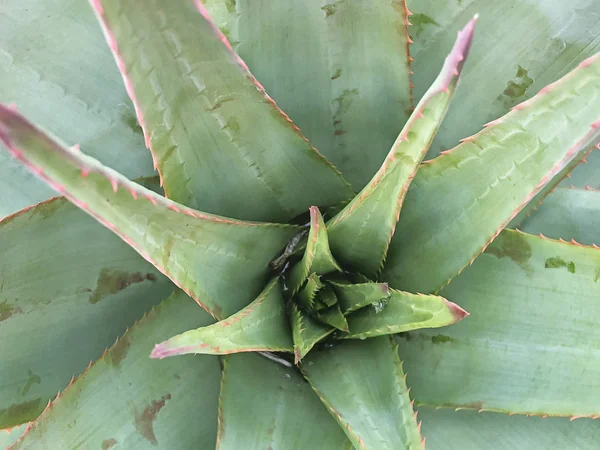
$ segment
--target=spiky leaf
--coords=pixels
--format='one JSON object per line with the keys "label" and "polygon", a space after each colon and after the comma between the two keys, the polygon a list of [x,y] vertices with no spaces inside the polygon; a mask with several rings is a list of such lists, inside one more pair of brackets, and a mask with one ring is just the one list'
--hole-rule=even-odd
{"label": "spiky leaf", "polygon": [[509,114],[493,122],[478,134],[464,140],[460,145],[422,167],[411,185],[404,204],[403,213],[391,245],[385,270],[382,275],[392,286],[415,292],[429,293],[438,291],[475,258],[528,202],[568,164],[600,139],[600,116],[597,105],[600,100],[600,53],[582,63],[572,72],[554,84],[545,88],[535,97],[514,107]]}
{"label": "spiky leaf", "polygon": [[295,368],[281,365],[255,354],[238,354],[225,357],[219,408],[219,424],[216,450],[235,450],[244,449],[251,450],[299,448],[330,450],[352,448],[346,437]]}
{"label": "spiky leaf", "polygon": [[[134,108],[128,98],[118,72],[113,66],[112,57],[88,3],[80,0],[3,0],[0,22],[0,102],[17,104],[22,111],[36,122],[43,123],[54,133],[61,136],[71,145],[80,144],[103,163],[116,167],[130,178],[153,174],[151,158],[144,146],[141,127],[137,124]],[[2,197],[0,204],[0,218],[52,196],[53,192],[4,153],[0,151],[0,190]]]}
{"label": "spiky leaf", "polygon": [[314,320],[306,313],[292,303],[290,307],[290,321],[294,344],[294,352],[296,364],[320,341],[335,331],[336,329]]}
{"label": "spiky leaf", "polygon": [[352,201],[327,224],[328,233],[332,249],[337,258],[344,264],[370,276],[376,275],[382,267],[396,226],[407,190],[445,115],[459,81],[461,71],[467,57],[472,41],[476,18],[473,18],[459,34],[452,50],[446,59],[438,77],[421,100],[393,145],[384,162],[372,179]]}
{"label": "spiky leaf", "polygon": [[597,374],[600,368],[597,346],[600,331],[597,324],[600,319],[600,250],[541,238],[514,231],[504,231],[474,264],[441,292],[449,298],[458,300],[472,315],[460,323],[444,329],[413,332],[399,340],[401,354],[405,361],[411,387],[418,403],[439,406],[468,408],[528,414],[572,416],[600,416],[600,398],[597,386]]}
{"label": "spiky leaf", "polygon": [[0,350],[0,429],[35,419],[57,392],[65,388],[72,377],[80,373],[149,309],[171,293],[174,287],[170,281],[113,234],[63,198],[54,198],[0,221]]}
{"label": "spiky leaf", "polygon": [[204,211],[241,219],[271,221],[285,221],[305,211],[313,203],[328,206],[349,198],[351,191],[337,171],[308,142],[265,92],[230,47],[226,39],[210,20],[200,0],[126,0],[93,0],[93,4],[122,73],[146,137],[146,144],[152,151],[164,184],[166,195],[179,202]]}
{"label": "spiky leaf", "polygon": [[306,244],[306,248],[302,260],[294,266],[289,276],[290,284],[290,289],[292,294],[296,293],[307,279],[311,273],[322,275],[333,272],[342,270],[334,258],[330,250],[327,230],[321,214],[318,208],[314,206],[310,208],[310,229]]}
{"label": "spiky leaf", "polygon": [[[217,405],[220,377],[219,359],[214,356],[186,356],[159,361],[148,358],[152,345],[176,332],[203,324],[208,325],[213,320],[187,296],[179,292],[154,309],[121,338],[108,352],[60,395],[35,423],[32,429],[15,445],[15,449],[71,448],[75,442],[82,448],[158,448],[181,449],[214,447],[217,427]],[[189,386],[194,386],[194,392],[190,393]]]}
{"label": "spiky leaf", "polygon": [[269,272],[268,263],[297,231],[299,227],[244,222],[198,212],[169,200],[128,180],[121,175],[75,149],[66,148],[29,123],[18,112],[0,106],[0,138],[16,158],[53,187],[118,235],[216,317],[223,318],[237,311],[254,299],[262,289],[264,280]]}
{"label": "spiky leaf", "polygon": [[329,349],[311,353],[302,364],[302,370],[313,388],[357,449],[371,450],[422,449],[420,433],[405,382],[402,364],[398,356],[397,348],[387,336],[363,341],[346,342]]}
{"label": "spiky leaf", "polygon": [[152,352],[151,357],[156,358],[163,358],[171,356],[193,353],[222,355],[241,352],[258,351],[293,352],[293,347],[288,320],[285,312],[284,303],[279,284],[278,279],[273,279],[256,299],[242,310],[226,319],[209,326],[199,328],[185,332],[157,345]]}
{"label": "spiky leaf", "polygon": [[307,0],[300,1],[288,0],[283,1],[209,0],[205,5],[234,46],[273,97],[300,127],[309,139],[332,161],[339,167],[356,190],[360,190],[379,167],[411,110],[409,40],[407,30],[408,18],[404,0],[372,0],[368,2]]}
{"label": "spiky leaf", "polygon": [[452,324],[464,318],[468,313],[457,305],[439,296],[414,294],[390,289],[390,297],[374,303],[347,316],[349,328],[349,333],[339,335],[340,338],[354,339],[358,338],[363,339],[370,337],[392,334],[423,328],[436,328]]}
{"label": "spiky leaf", "polygon": [[341,309],[344,314],[347,314],[364,307],[388,299],[390,295],[390,291],[387,283],[358,283],[354,284],[350,283],[330,282],[331,285],[335,291],[340,304]]}
{"label": "spiky leaf", "polygon": [[593,190],[561,188],[552,193],[535,211],[518,226],[519,230],[532,234],[542,234],[547,237],[555,239],[574,240],[582,244],[590,245],[595,244],[600,246],[600,191]]}

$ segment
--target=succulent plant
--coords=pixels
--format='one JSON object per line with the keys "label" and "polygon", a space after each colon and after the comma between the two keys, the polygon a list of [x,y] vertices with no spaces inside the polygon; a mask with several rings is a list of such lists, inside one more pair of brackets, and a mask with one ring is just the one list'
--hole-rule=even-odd
{"label": "succulent plant", "polygon": [[[420,405],[540,416],[599,417],[597,322],[600,296],[599,193],[593,189],[559,189],[533,210],[600,143],[600,54],[579,59],[576,68],[521,103],[534,80],[521,65],[498,99],[507,113],[434,159],[426,159],[441,126],[457,89],[473,40],[477,16],[466,22],[433,82],[413,108],[412,62],[409,12],[404,1],[247,2],[224,0],[91,0],[138,119],[120,102],[122,116],[109,126],[133,141],[143,139],[160,177],[130,179],[86,154],[86,145],[66,145],[28,120],[14,105],[0,105],[0,139],[13,158],[61,195],[0,220],[0,380],[0,428],[8,429],[11,448],[155,448],[282,449],[379,449],[422,448],[424,441],[411,396]],[[500,447],[560,445],[561,438],[580,448],[592,448],[598,433],[584,419],[575,423],[576,445],[563,420],[545,425],[490,413],[475,422],[437,414],[433,444],[441,448],[493,448],[464,431],[498,436],[510,428],[522,430],[517,438],[503,435]],[[269,72],[269,57],[290,55],[315,67]],[[438,21],[420,12],[414,16],[415,38]],[[127,326],[131,328],[82,373],[84,365]],[[264,75],[271,98],[238,54]],[[133,177],[149,174],[142,168],[125,170]],[[486,104],[461,112],[480,115]],[[290,106],[289,118],[274,101]],[[315,84],[296,84],[314,74]],[[106,68],[93,66],[89,73],[102,73]],[[460,114],[453,124],[472,120]]]}

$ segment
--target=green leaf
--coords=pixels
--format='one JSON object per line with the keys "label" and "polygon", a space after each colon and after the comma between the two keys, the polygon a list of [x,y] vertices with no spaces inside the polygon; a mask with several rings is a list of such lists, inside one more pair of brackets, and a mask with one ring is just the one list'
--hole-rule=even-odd
{"label": "green leaf", "polygon": [[315,304],[315,297],[319,290],[323,287],[323,283],[320,281],[320,277],[314,273],[309,276],[307,281],[303,288],[298,292],[294,299],[301,307],[308,311],[310,311],[314,308]]}
{"label": "green leaf", "polygon": [[464,318],[468,313],[454,303],[448,301],[442,297],[430,295],[413,294],[395,290],[390,290],[390,297],[379,301],[347,316],[348,325],[350,330],[348,334],[341,334],[338,338],[347,339],[364,339],[370,337],[392,334],[423,328],[436,328],[452,324]]}
{"label": "green leaf", "polygon": [[320,341],[335,331],[335,328],[323,324],[312,319],[309,314],[301,310],[293,303],[290,304],[290,320],[294,344],[295,363],[298,364],[301,359],[305,357],[314,346]]}
{"label": "green leaf", "polygon": [[63,198],[54,198],[0,221],[0,350],[0,429],[35,419],[57,392],[65,388],[73,376],[80,373],[149,309],[171,293],[174,287],[170,281],[113,234]]}
{"label": "green leaf", "polygon": [[183,204],[212,213],[249,220],[286,221],[305,211],[313,203],[327,207],[350,198],[352,192],[337,170],[313,148],[248,71],[245,65],[233,51],[225,38],[209,19],[200,0],[183,0],[175,2],[167,0],[94,0],[92,4],[102,25],[135,106],[146,137],[146,144],[152,151],[168,197]]}
{"label": "green leaf", "polygon": [[528,202],[573,160],[600,140],[600,53],[580,64],[576,69],[559,81],[545,88],[535,97],[514,107],[507,115],[491,123],[476,135],[465,139],[459,146],[423,166],[419,171],[408,192],[401,218],[388,255],[387,265],[382,275],[392,286],[413,292],[429,293],[438,291],[474,259]]}
{"label": "green leaf", "polygon": [[327,230],[321,214],[318,208],[314,206],[310,208],[310,229],[306,244],[306,248],[302,260],[293,267],[289,276],[290,284],[290,288],[292,295],[296,293],[307,279],[311,273],[322,275],[337,271],[341,272],[342,270],[332,255],[330,250]]}
{"label": "green leaf", "polygon": [[[480,14],[477,37],[471,50],[470,59],[478,63],[469,65],[463,73],[461,89],[449,110],[448,115],[431,147],[430,156],[435,156],[442,150],[454,147],[460,139],[479,131],[483,124],[503,115],[517,104],[529,98],[542,88],[575,68],[580,61],[600,51],[598,9],[596,2],[587,0],[574,0],[570,2],[538,0],[527,1],[517,0],[488,0],[466,1],[408,0],[409,9],[414,13],[410,18],[409,33],[415,42],[410,49],[415,60],[412,66],[415,98],[420,98],[434,80],[437,69],[446,55],[447,43],[453,40],[457,32],[474,13]],[[598,177],[590,172],[589,183]]]}
{"label": "green leaf", "polygon": [[556,450],[572,449],[593,450],[600,439],[600,430],[596,421],[591,419],[581,419],[574,421],[564,418],[550,418],[510,416],[504,414],[468,411],[436,410],[425,407],[418,409],[419,417],[423,422],[422,432],[426,440],[428,450],[482,450],[533,449]]}
{"label": "green leaf", "polygon": [[349,332],[348,324],[344,316],[341,311],[338,303],[333,304],[324,309],[317,312],[316,317],[322,322],[340,330],[345,332]]}
{"label": "green leaf", "polygon": [[400,215],[400,211],[408,188],[418,169],[424,156],[444,117],[458,84],[461,72],[469,51],[477,18],[475,16],[459,34],[452,50],[446,59],[438,77],[419,103],[401,132],[379,170],[358,195],[340,212],[328,222],[327,227],[332,249],[337,258],[344,264],[370,276],[374,276],[381,270]]}
{"label": "green leaf", "polygon": [[25,431],[29,423],[24,423],[26,424],[19,425],[9,429],[0,429],[0,448],[8,448],[17,441],[17,440]]}
{"label": "green leaf", "polygon": [[220,355],[241,352],[258,351],[293,352],[293,347],[288,320],[285,312],[283,299],[277,277],[268,284],[260,295],[255,300],[242,310],[224,320],[209,326],[187,331],[155,346],[150,357],[162,359],[170,356],[194,353]]}
{"label": "green leaf", "polygon": [[[130,178],[153,174],[151,156],[144,147],[142,134],[136,120],[135,113],[112,61],[112,57],[88,3],[77,0],[4,0],[0,24],[0,102],[17,104],[22,111],[36,122],[45,124],[54,134],[63,136],[70,145],[79,143],[103,163],[117,168]],[[0,205],[0,217],[51,197],[53,192],[5,154],[0,151],[0,190],[2,194]]]}
{"label": "green leaf", "polygon": [[547,237],[555,239],[574,240],[584,245],[600,244],[600,191],[593,190],[560,188],[555,191],[527,218],[517,227],[522,231],[532,234],[542,234]]}
{"label": "green leaf", "polygon": [[410,57],[408,53],[407,14],[404,0],[372,0],[368,2],[306,0],[248,1],[208,0],[205,5],[239,53],[268,91],[314,144],[335,164],[339,167],[356,190],[360,190],[378,169],[394,141],[412,108],[410,89]]}
{"label": "green leaf", "polygon": [[25,436],[16,444],[15,449],[73,448],[74,443],[82,448],[106,449],[116,446],[124,448],[151,448],[156,447],[174,449],[210,448],[215,446],[217,423],[217,405],[220,377],[219,359],[213,356],[186,356],[159,361],[148,358],[153,345],[172,334],[200,324],[208,325],[213,320],[188,297],[178,292],[148,314],[119,340],[107,353],[54,400]]}
{"label": "green leaf", "polygon": [[119,236],[217,318],[227,317],[247,305],[260,293],[269,274],[268,264],[298,230],[295,226],[249,223],[202,213],[171,201],[134,183],[79,151],[62,146],[29,123],[19,114],[5,107],[0,107],[0,137],[14,156],[40,177]]}
{"label": "green leaf", "polygon": [[359,283],[355,284],[335,282],[330,282],[336,293],[342,312],[347,314],[369,305],[388,299],[390,295],[390,291],[387,283]]}
{"label": "green leaf", "polygon": [[345,342],[332,348],[318,352],[312,352],[303,363],[301,369],[313,388],[357,449],[389,450],[406,449],[422,449],[422,444],[419,429],[405,383],[405,377],[397,351],[397,346],[392,344],[390,338],[385,337],[363,341]]}
{"label": "green leaf", "polygon": [[504,231],[474,263],[441,292],[448,298],[458,300],[472,315],[460,323],[444,329],[410,333],[400,340],[400,353],[405,361],[410,384],[418,403],[423,404],[529,414],[572,416],[600,416],[600,393],[597,388],[597,374],[600,368],[597,344],[600,338],[600,330],[597,325],[600,320],[600,250],[541,238],[514,231]]}
{"label": "green leaf", "polygon": [[295,368],[281,365],[254,354],[238,354],[225,357],[219,408],[219,420],[217,444],[217,450],[251,450],[304,448],[318,450],[351,449],[352,447],[341,430],[320,403],[317,397]]}

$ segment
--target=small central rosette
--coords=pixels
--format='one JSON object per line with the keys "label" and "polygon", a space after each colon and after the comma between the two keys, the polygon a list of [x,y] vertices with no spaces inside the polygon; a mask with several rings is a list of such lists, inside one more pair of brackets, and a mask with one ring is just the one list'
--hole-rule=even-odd
{"label": "small central rosette", "polygon": [[[391,295],[387,283],[374,282],[363,276],[346,272],[335,259],[330,250],[326,226],[317,207],[311,207],[310,212],[310,230],[303,248],[304,252],[300,260],[292,264],[286,262],[287,266],[282,275],[284,297],[287,298],[290,322],[293,336],[295,360],[297,363],[319,341],[336,332],[336,336],[366,338],[372,334],[359,323],[368,316],[382,311]],[[354,322],[351,332],[348,319]],[[275,265],[283,263],[279,260]],[[283,259],[287,256],[284,252]]]}

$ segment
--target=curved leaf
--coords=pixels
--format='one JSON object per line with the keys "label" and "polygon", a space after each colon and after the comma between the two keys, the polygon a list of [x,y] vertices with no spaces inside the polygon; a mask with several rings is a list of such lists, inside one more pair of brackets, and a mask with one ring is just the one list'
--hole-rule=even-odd
{"label": "curved leaf", "polygon": [[175,332],[211,323],[212,319],[188,297],[179,291],[149,313],[129,331],[99,360],[53,401],[33,426],[13,448],[24,449],[70,448],[75,444],[83,448],[166,448],[171,449],[208,448],[215,446],[217,423],[217,405],[220,377],[219,358],[212,356],[185,356],[158,361],[147,358],[153,345]]}
{"label": "curved leaf", "polygon": [[15,157],[54,188],[119,236],[217,318],[224,318],[250,303],[262,289],[269,272],[268,264],[300,227],[244,222],[202,213],[171,201],[129,180],[77,150],[66,148],[29,123],[19,114],[5,107],[0,107],[0,138]]}
{"label": "curved leaf", "polygon": [[295,368],[280,365],[254,354],[229,355],[225,358],[219,407],[219,423],[216,450],[251,450],[304,448],[318,450],[352,449],[352,447],[341,430],[320,403],[317,397]]}
{"label": "curved leaf", "polygon": [[459,34],[452,50],[446,59],[438,77],[419,103],[401,132],[379,170],[358,195],[340,212],[328,222],[327,229],[333,252],[342,263],[355,268],[366,275],[374,276],[381,270],[400,215],[400,211],[408,188],[444,117],[457,86],[461,72],[469,51],[477,18],[475,16]]}
{"label": "curved leaf", "polygon": [[390,290],[390,297],[379,301],[347,316],[349,331],[337,337],[344,339],[363,339],[378,336],[398,333],[421,328],[436,328],[452,324],[463,319],[468,313],[454,303],[448,301],[442,297],[430,295],[413,294],[395,290]]}
{"label": "curved leaf", "polygon": [[[36,122],[43,123],[54,133],[64,137],[71,145],[79,143],[103,163],[116,167],[130,178],[153,174],[151,158],[144,146],[141,131],[137,123],[134,110],[122,84],[118,71],[113,67],[111,55],[87,2],[76,0],[30,0],[25,3],[19,0],[3,0],[0,22],[0,102],[17,104],[22,111]],[[0,210],[1,217],[52,196],[53,192],[0,151],[0,190],[3,194]]]}
{"label": "curved leaf", "polygon": [[294,345],[295,364],[298,364],[301,359],[305,357],[314,346],[320,341],[334,332],[336,329],[314,320],[306,313],[300,309],[293,303],[290,306],[290,321]]}
{"label": "curved leaf", "polygon": [[293,346],[290,334],[290,329],[284,307],[284,302],[279,285],[278,279],[274,279],[253,302],[237,313],[224,320],[209,326],[187,331],[156,345],[152,352],[151,357],[160,359],[171,356],[194,353],[220,355],[241,352],[256,352],[260,351],[291,352]]}
{"label": "curved leaf", "polygon": [[423,448],[419,429],[405,383],[405,377],[397,351],[397,346],[392,344],[390,338],[384,337],[363,341],[345,342],[332,348],[318,352],[312,352],[302,365],[302,370],[313,388],[357,449],[366,450],[371,449],[376,450],[419,449]]}
{"label": "curved leaf", "polygon": [[360,190],[378,169],[411,110],[409,41],[407,32],[408,14],[404,0],[372,0],[368,2],[307,0],[249,1],[207,0],[206,8],[267,90],[314,144],[335,164],[339,167],[356,190]]}
{"label": "curved leaf", "polygon": [[369,305],[387,300],[390,296],[390,291],[387,283],[362,283],[350,284],[335,282],[329,282],[335,291],[340,304],[341,310],[345,315]]}
{"label": "curved leaf", "polygon": [[318,275],[323,275],[328,273],[342,270],[332,255],[330,250],[327,230],[321,214],[318,208],[314,206],[310,208],[310,230],[308,236],[304,253],[302,260],[293,267],[289,276],[290,284],[290,290],[292,295],[296,293],[312,272]]}
{"label": "curved leaf", "polygon": [[[463,74],[460,91],[449,110],[448,115],[431,147],[430,156],[436,156],[440,151],[454,147],[462,138],[478,132],[485,123],[505,114],[514,106],[528,99],[545,86],[574,69],[580,61],[600,51],[600,21],[597,2],[586,0],[575,0],[568,2],[557,0],[502,0],[468,0],[441,2],[434,0],[408,0],[409,9],[413,12],[409,34],[415,42],[412,46],[415,97],[420,99],[434,79],[437,69],[446,55],[447,43],[453,40],[456,33],[473,14],[480,13],[477,38],[471,50],[471,60],[478,62],[467,67]],[[589,173],[589,183],[597,177]]]}
{"label": "curved leaf", "polygon": [[514,107],[509,114],[491,123],[479,133],[464,140],[460,145],[425,165],[420,169],[408,192],[399,224],[391,244],[386,267],[382,276],[390,285],[413,292],[429,293],[438,291],[475,258],[528,202],[571,162],[600,140],[600,54],[581,63],[576,69],[559,81],[545,88],[535,97]]}
{"label": "curved leaf", "polygon": [[472,313],[468,319],[445,329],[410,333],[400,340],[400,350],[416,400],[421,404],[529,414],[571,416],[600,416],[600,392],[597,387],[597,374],[600,369],[600,355],[598,351],[600,310],[600,250],[541,238],[514,231],[504,231],[474,263],[441,292],[447,297],[458,301]]}
{"label": "curved leaf", "polygon": [[0,429],[35,419],[57,392],[66,387],[72,376],[79,374],[149,309],[172,292],[173,284],[118,238],[63,198],[54,198],[0,221],[0,376]]}
{"label": "curved leaf", "polygon": [[579,243],[587,245],[595,244],[600,245],[600,191],[580,189],[568,189],[562,188],[556,190],[549,196],[544,201],[535,211],[517,227],[522,231],[532,234],[542,234],[548,238],[569,240],[573,239]]}
{"label": "curved leaf", "polygon": [[329,206],[348,199],[352,192],[339,173],[317,152],[264,91],[229,45],[226,39],[210,20],[200,0],[182,0],[175,2],[167,0],[93,0],[93,5],[123,76],[145,134],[146,144],[152,151],[168,197],[194,208],[226,216],[249,220],[286,221],[305,211],[312,203]]}

